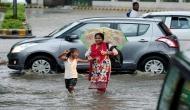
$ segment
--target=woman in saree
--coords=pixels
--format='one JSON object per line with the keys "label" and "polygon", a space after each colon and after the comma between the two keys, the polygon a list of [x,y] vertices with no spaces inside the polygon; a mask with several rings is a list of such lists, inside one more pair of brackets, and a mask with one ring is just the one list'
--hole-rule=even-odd
{"label": "woman in saree", "polygon": [[94,37],[95,39],[95,43],[91,45],[89,49],[88,50],[85,55],[90,62],[89,73],[88,80],[89,80],[91,84],[89,88],[90,89],[97,89],[99,93],[100,92],[104,93],[106,90],[108,83],[110,79],[111,71],[111,62],[109,56],[112,55],[117,55],[118,53],[116,49],[112,49],[112,51],[109,51],[112,46],[111,44],[104,42],[104,34],[100,33],[96,33]]}

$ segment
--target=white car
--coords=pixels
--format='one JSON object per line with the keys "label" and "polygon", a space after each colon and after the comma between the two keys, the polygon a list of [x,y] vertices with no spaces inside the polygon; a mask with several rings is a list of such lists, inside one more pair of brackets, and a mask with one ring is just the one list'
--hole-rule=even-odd
{"label": "white car", "polygon": [[144,18],[151,18],[160,19],[170,28],[171,32],[177,36],[179,40],[180,45],[180,49],[181,51],[188,50],[188,49],[190,46],[190,11],[166,11],[162,12],[154,12],[146,13],[141,16]]}

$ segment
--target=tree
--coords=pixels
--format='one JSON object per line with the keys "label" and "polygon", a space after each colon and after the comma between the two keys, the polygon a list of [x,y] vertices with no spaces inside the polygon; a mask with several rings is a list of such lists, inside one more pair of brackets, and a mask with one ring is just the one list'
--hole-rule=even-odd
{"label": "tree", "polygon": [[13,0],[13,18],[16,19],[17,19],[17,0]]}

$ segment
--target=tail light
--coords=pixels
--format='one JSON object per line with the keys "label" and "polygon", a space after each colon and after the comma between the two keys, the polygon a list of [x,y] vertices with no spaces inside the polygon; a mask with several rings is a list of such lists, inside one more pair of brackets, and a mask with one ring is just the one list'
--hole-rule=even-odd
{"label": "tail light", "polygon": [[166,44],[170,47],[173,48],[179,48],[179,45],[177,41],[166,36],[162,37],[161,37],[156,40],[156,41],[165,43]]}

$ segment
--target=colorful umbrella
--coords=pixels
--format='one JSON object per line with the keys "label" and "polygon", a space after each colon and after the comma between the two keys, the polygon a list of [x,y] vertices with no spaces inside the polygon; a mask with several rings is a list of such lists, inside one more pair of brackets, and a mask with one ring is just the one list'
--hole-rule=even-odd
{"label": "colorful umbrella", "polygon": [[118,30],[112,29],[105,27],[100,27],[102,28],[97,28],[88,30],[82,34],[82,36],[80,37],[82,41],[85,45],[87,48],[92,44],[95,42],[94,37],[95,34],[98,33],[102,33],[104,34],[105,42],[111,43],[112,45],[117,46],[118,49],[122,49],[122,48],[125,44],[127,41],[127,39],[123,32],[122,32]]}

